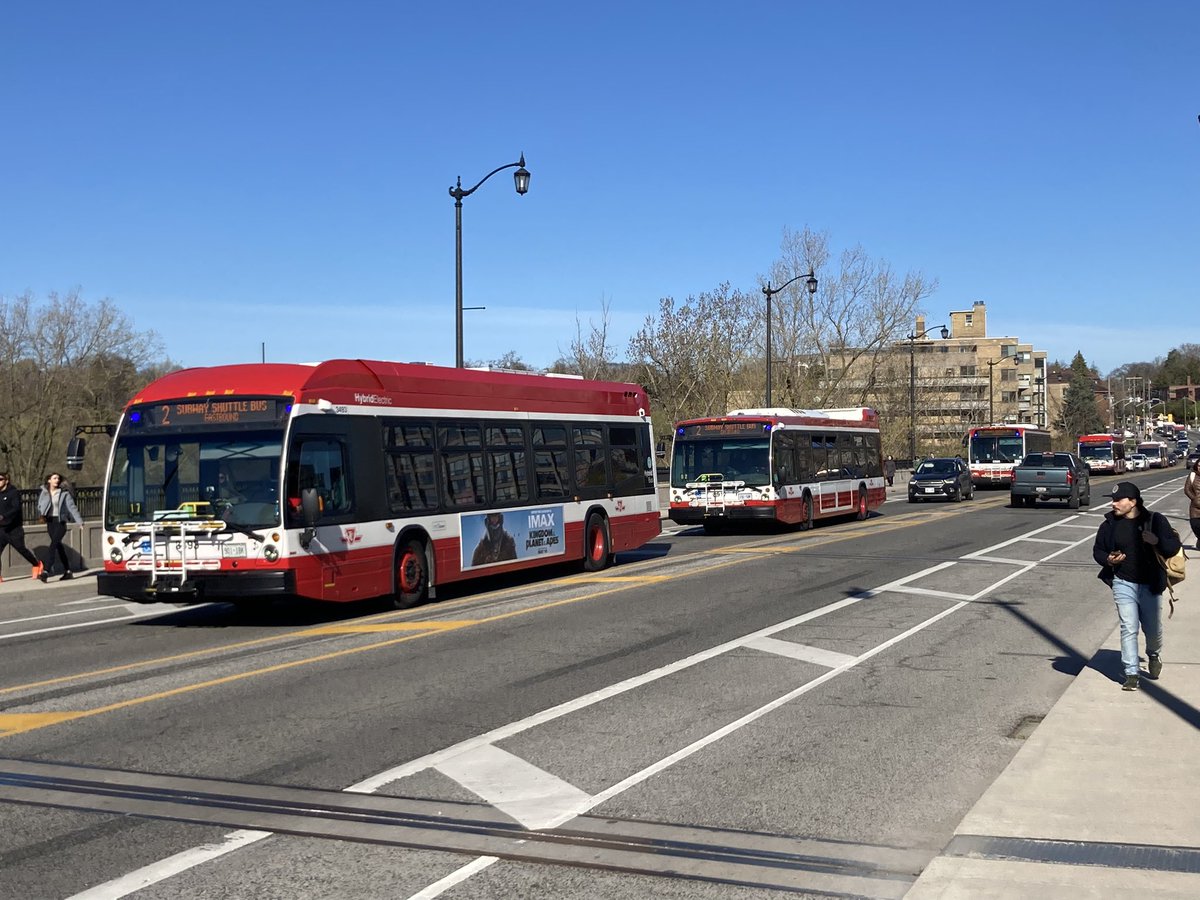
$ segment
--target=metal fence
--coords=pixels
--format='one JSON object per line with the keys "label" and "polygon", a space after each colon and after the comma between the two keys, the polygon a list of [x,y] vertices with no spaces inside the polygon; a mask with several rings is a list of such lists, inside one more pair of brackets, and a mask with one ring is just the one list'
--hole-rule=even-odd
{"label": "metal fence", "polygon": [[[98,486],[76,488],[72,491],[79,511],[84,520],[99,520],[102,508],[103,487]],[[20,490],[23,520],[27,524],[38,523],[37,501],[40,494],[41,488]]]}

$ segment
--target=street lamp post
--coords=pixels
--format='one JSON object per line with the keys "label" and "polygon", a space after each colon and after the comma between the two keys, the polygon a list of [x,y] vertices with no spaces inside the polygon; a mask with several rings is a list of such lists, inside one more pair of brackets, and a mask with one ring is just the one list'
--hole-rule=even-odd
{"label": "street lamp post", "polygon": [[946,325],[930,327],[917,333],[911,333],[906,336],[910,347],[910,371],[909,412],[910,423],[909,434],[910,463],[915,466],[916,456],[916,421],[915,416],[916,394],[915,359],[915,341],[923,338],[939,327],[942,340],[948,339],[950,333]]}
{"label": "street lamp post", "polygon": [[811,265],[809,272],[792,278],[778,287],[772,288],[769,280],[762,290],[766,298],[766,332],[765,336],[766,366],[765,406],[770,408],[772,404],[772,310],[771,301],[772,297],[800,279],[806,279],[805,283],[810,296],[815,295],[818,283],[814,270]]}
{"label": "street lamp post", "polygon": [[525,161],[522,153],[518,162],[501,166],[491,171],[472,187],[466,190],[461,188],[461,175],[457,180],[457,184],[449,189],[449,193],[455,200],[456,234],[456,368],[462,368],[464,364],[463,347],[463,306],[462,283],[462,199],[471,194],[496,173],[511,168],[515,168],[514,177],[515,189],[519,195],[523,195],[528,191],[530,174],[525,168]]}
{"label": "street lamp post", "polygon": [[1018,353],[1011,356],[1003,356],[996,360],[983,360],[989,366],[989,424],[995,424],[994,407],[994,382],[993,373],[994,367],[1010,360],[1018,364],[1024,361],[1024,353]]}

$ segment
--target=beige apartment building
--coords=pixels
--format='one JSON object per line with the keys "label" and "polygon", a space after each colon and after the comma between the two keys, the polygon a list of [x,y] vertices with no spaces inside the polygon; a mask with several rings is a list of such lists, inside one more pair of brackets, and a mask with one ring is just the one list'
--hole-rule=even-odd
{"label": "beige apartment building", "polygon": [[[915,415],[918,447],[960,439],[971,425],[1019,423],[1046,427],[1049,420],[1046,387],[1046,353],[1013,336],[988,336],[986,303],[977,300],[969,310],[950,311],[948,323],[928,323],[924,316],[917,317],[912,338],[896,343],[894,351],[910,358],[916,397]],[[948,338],[941,338],[942,327],[948,328]]]}

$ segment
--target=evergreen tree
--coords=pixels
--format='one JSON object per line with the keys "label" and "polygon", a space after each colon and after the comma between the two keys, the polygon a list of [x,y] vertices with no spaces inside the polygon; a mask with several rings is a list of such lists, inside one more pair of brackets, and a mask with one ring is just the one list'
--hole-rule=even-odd
{"label": "evergreen tree", "polygon": [[1073,442],[1079,435],[1104,431],[1106,427],[1097,407],[1094,385],[1095,373],[1087,364],[1081,352],[1077,352],[1070,366],[1072,377],[1063,397],[1063,426],[1067,435]]}

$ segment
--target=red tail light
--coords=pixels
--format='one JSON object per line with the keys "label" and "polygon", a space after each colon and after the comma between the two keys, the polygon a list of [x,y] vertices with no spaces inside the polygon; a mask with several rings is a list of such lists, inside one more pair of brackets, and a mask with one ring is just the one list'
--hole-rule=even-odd
{"label": "red tail light", "polygon": [[1074,478],[1072,473],[1068,470],[1066,478],[1066,483],[1069,488],[1073,483]]}
{"label": "red tail light", "polygon": [[1010,472],[1010,482],[1015,482],[1017,478],[1015,470],[1015,466]]}

